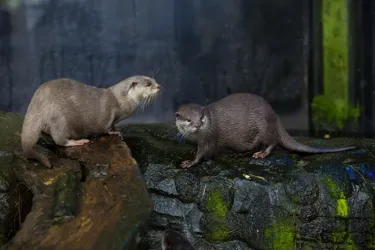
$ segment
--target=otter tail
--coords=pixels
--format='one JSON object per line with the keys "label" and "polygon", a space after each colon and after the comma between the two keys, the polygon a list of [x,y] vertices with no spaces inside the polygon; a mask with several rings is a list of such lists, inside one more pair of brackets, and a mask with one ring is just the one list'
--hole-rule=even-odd
{"label": "otter tail", "polygon": [[39,120],[34,120],[36,121],[31,120],[26,114],[26,116],[23,123],[21,141],[23,150],[27,157],[28,158],[37,160],[50,169],[51,165],[51,164],[48,158],[44,155],[35,151],[33,148],[34,146],[37,142],[38,141],[42,131],[41,125]]}
{"label": "otter tail", "polygon": [[317,148],[305,145],[296,141],[296,140],[292,138],[283,126],[280,121],[278,117],[277,120],[277,129],[279,137],[279,142],[281,146],[287,149],[294,151],[306,153],[325,153],[338,152],[352,149],[356,148],[353,146],[349,147],[333,148]]}

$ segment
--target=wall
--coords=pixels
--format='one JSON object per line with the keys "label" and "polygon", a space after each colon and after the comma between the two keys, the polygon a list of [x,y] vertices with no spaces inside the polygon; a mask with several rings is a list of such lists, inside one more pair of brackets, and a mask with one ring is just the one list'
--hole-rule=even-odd
{"label": "wall", "polygon": [[[180,105],[187,102],[196,102],[204,105],[234,92],[250,92],[261,95],[269,101],[280,115],[287,128],[292,129],[304,130],[308,129],[307,92],[308,12],[305,1],[295,0],[272,1],[252,0],[194,0],[190,1],[168,0],[158,0],[158,5],[152,0],[91,0],[36,0],[21,2],[9,12],[11,23],[12,35],[0,35],[1,48],[9,54],[0,60],[1,99],[0,110],[24,112],[36,88],[45,81],[61,77],[70,77],[94,86],[107,87],[132,74],[154,75],[163,86],[163,94],[145,113],[135,115],[130,121],[139,121],[150,122],[171,120],[175,109]],[[0,14],[2,18],[7,14]]]}

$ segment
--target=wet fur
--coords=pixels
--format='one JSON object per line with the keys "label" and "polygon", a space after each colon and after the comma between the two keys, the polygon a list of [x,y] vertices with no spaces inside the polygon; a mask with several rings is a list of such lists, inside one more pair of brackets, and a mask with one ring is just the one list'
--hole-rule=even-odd
{"label": "wet fur", "polygon": [[259,147],[264,147],[261,151],[255,153],[252,157],[259,158],[263,158],[270,154],[277,144],[289,150],[308,153],[325,153],[342,151],[355,148],[356,147],[334,148],[316,148],[304,145],[296,141],[290,136],[282,125],[278,117],[272,108],[262,97],[247,93],[238,93],[226,97],[205,107],[195,104],[190,104],[182,105],[176,113],[176,125],[181,136],[198,144],[197,152],[193,161],[186,161],[182,163],[182,167],[189,167],[198,163],[202,160],[211,158],[220,148],[225,148],[233,150],[239,153],[247,154]]}
{"label": "wet fur", "polygon": [[194,250],[194,249],[191,243],[181,234],[180,233],[170,229],[167,229],[164,233],[162,237],[162,243],[161,241],[162,250]]}
{"label": "wet fur", "polygon": [[82,140],[92,135],[99,134],[109,133],[115,129],[114,125],[120,121],[132,115],[138,106],[156,95],[159,90],[159,86],[154,79],[144,76],[132,76],[109,88],[99,88],[93,87],[72,79],[57,79],[44,83],[36,90],[27,110],[24,121],[22,131],[22,146],[25,153],[28,158],[35,159],[39,161],[47,167],[51,167],[51,163],[46,156],[35,151],[33,147],[43,133],[50,135],[56,144],[62,146],[68,146],[75,143],[71,140],[81,140],[82,145],[88,140]]}

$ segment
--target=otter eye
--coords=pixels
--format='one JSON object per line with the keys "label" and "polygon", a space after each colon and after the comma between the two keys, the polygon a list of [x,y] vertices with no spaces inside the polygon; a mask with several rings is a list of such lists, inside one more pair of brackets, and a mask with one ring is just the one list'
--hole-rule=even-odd
{"label": "otter eye", "polygon": [[191,122],[191,119],[187,119],[188,122]]}
{"label": "otter eye", "polygon": [[149,81],[147,81],[146,86],[149,87],[150,87],[152,83]]}

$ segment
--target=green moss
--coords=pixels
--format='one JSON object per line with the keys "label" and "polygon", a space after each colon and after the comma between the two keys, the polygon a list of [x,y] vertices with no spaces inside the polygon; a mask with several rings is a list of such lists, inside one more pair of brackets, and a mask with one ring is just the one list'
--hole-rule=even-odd
{"label": "green moss", "polygon": [[346,250],[356,250],[359,248],[355,245],[346,245]]}
{"label": "green moss", "polygon": [[[346,249],[351,250],[357,250],[358,248],[356,244],[353,239],[351,234],[348,234],[347,241],[346,239],[347,246],[346,244]],[[352,231],[351,226],[352,228],[351,221],[350,223],[348,232],[351,232]]]}
{"label": "green moss", "polygon": [[341,217],[348,218],[349,216],[349,208],[346,195],[345,194],[341,189],[333,180],[328,177],[327,176],[324,180],[325,185],[327,186],[329,191],[333,197],[337,199],[336,204],[336,215]]}
{"label": "green moss", "polygon": [[20,138],[22,129],[23,117],[23,116],[19,114],[13,113],[0,112],[0,151],[3,151],[12,152],[15,148],[20,146],[20,142],[21,142]]}
{"label": "green moss", "polygon": [[326,186],[327,186],[329,191],[334,198],[340,199],[344,199],[346,198],[345,195],[340,188],[331,178],[327,177],[323,179],[323,181]]}
{"label": "green moss", "polygon": [[286,250],[292,249],[295,244],[296,234],[296,229],[291,222],[292,219],[284,219],[278,221],[269,228],[268,227],[265,231],[266,242],[268,242],[268,244],[267,249],[271,249]]}
{"label": "green moss", "polygon": [[348,15],[347,2],[340,0],[323,0],[322,3],[323,43],[323,58],[324,80],[324,92],[334,97],[342,98],[346,101],[348,98],[348,80],[349,58],[348,53],[349,49],[348,42]]}
{"label": "green moss", "polygon": [[356,107],[349,104],[348,101],[341,97],[333,97],[328,94],[324,94],[326,95],[315,96],[311,105],[313,113],[313,122],[316,129],[321,129],[325,131],[331,132],[336,131],[342,131],[346,127],[352,126],[353,130],[358,124],[358,119],[360,115],[361,110],[358,104]]}
{"label": "green moss", "polygon": [[225,201],[222,194],[221,195],[220,189],[214,189],[209,192],[207,198],[206,206],[209,213],[206,219],[207,223],[208,223],[206,227],[205,234],[205,238],[210,242],[221,242],[225,241],[229,239],[231,234],[230,231],[230,227],[228,221],[228,205]]}
{"label": "green moss", "polygon": [[332,236],[333,242],[336,243],[344,242],[346,238],[347,234],[347,232],[343,231],[345,232],[335,232],[331,234]]}
{"label": "green moss", "polygon": [[230,233],[228,229],[225,225],[220,225],[220,224],[214,228],[216,229],[212,231],[211,232],[209,237],[211,242],[222,242],[226,240],[230,237]]}
{"label": "green moss", "polygon": [[347,2],[340,0],[323,0],[322,4],[323,46],[323,63],[324,95],[314,97],[312,104],[314,125],[316,129],[322,129],[328,131],[342,131],[349,121],[350,125],[356,127],[358,122],[358,118],[360,114],[360,108],[358,105],[355,107],[349,104],[348,99],[349,66],[348,13]]}
{"label": "green moss", "polygon": [[222,216],[218,216],[214,213],[207,213],[202,217],[201,221],[203,232],[203,238],[209,242],[214,243],[224,242],[230,240],[232,230],[227,216],[223,217]]}
{"label": "green moss", "polygon": [[337,202],[337,212],[336,212],[338,216],[345,217],[346,219],[349,215],[349,208],[348,203],[346,199],[338,199]]}
{"label": "green moss", "polygon": [[227,205],[223,199],[219,189],[212,190],[208,197],[207,206],[208,210],[213,212],[217,217],[225,217],[227,213],[228,210]]}

